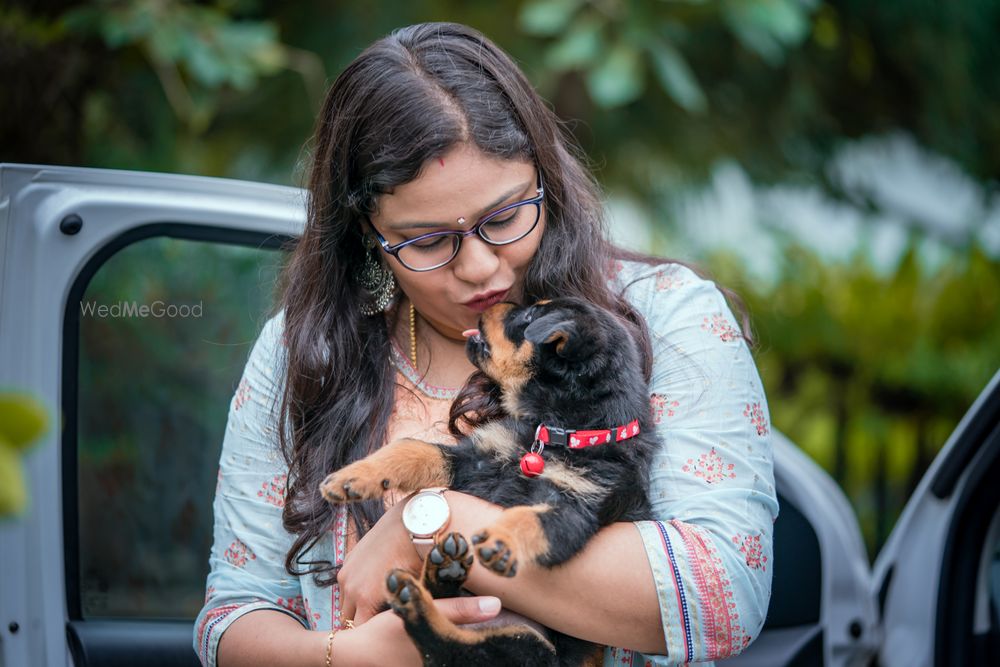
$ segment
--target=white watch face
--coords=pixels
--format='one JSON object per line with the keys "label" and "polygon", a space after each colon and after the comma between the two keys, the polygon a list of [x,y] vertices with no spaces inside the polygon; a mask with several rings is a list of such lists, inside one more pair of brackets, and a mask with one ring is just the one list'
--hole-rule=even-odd
{"label": "white watch face", "polygon": [[403,509],[402,518],[404,525],[411,534],[420,537],[428,537],[433,535],[445,525],[450,515],[450,510],[447,502],[442,495],[434,492],[420,492],[409,501]]}

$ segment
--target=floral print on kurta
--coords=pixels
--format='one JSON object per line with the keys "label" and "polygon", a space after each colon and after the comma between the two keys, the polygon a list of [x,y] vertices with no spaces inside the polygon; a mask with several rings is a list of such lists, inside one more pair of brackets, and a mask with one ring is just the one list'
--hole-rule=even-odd
{"label": "floral print on kurta", "polygon": [[[663,655],[645,655],[609,646],[604,661],[606,666],[707,664],[742,651],[762,627],[770,593],[773,525],[777,512],[766,401],[753,360],[725,300],[715,285],[676,263],[653,266],[617,261],[608,264],[608,280],[620,288],[649,324],[654,354],[650,406],[662,443],[653,463],[649,488],[655,516],[637,523],[659,595],[660,617],[666,642]],[[277,446],[276,414],[286,348],[281,314],[267,322],[251,353],[243,377],[233,397],[220,462],[207,600],[195,624],[195,647],[203,665],[214,665],[220,636],[235,619],[258,608],[290,614],[307,628],[325,631],[342,627],[339,587],[317,587],[311,576],[289,577],[283,560],[293,538],[283,530],[281,515],[287,470]],[[393,349],[392,362],[397,368],[397,403],[390,421],[389,440],[403,435],[445,441],[447,416],[453,391],[422,385],[401,350]],[[346,512],[339,512],[329,539],[318,542],[306,557],[341,562],[348,548]]]}

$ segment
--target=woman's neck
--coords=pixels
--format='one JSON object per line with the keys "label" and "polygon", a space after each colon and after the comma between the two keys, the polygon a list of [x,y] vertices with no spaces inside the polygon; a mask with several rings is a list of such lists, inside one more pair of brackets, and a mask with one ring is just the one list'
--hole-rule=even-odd
{"label": "woman's neck", "polygon": [[440,333],[431,323],[420,316],[419,311],[414,312],[414,326],[411,331],[410,312],[410,302],[404,296],[400,301],[389,323],[395,340],[399,348],[407,357],[411,357],[411,332],[415,333],[416,349],[416,366],[418,373],[425,383],[441,387],[456,388],[462,386],[475,369],[466,356],[464,340],[455,340]]}

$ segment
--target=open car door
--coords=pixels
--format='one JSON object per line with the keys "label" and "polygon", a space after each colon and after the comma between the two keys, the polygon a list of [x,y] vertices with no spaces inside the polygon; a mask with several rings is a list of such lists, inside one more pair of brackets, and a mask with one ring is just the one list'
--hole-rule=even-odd
{"label": "open car door", "polygon": [[725,665],[803,667],[972,667],[1000,665],[1000,405],[1000,372],[995,374],[933,462],[905,508],[870,573],[857,523],[844,495],[829,476],[782,435],[775,433],[775,474],[781,509],[775,528],[774,575],[771,603],[763,632],[744,654],[720,663]]}
{"label": "open car door", "polygon": [[219,179],[145,173],[22,165],[0,165],[0,386],[33,395],[49,408],[51,428],[24,461],[30,500],[25,516],[0,522],[0,664],[41,666],[198,665],[192,646],[192,622],[203,601],[211,534],[211,502],[228,407],[252,344],[263,324],[283,243],[300,233],[304,222],[304,193],[298,189]]}
{"label": "open car door", "polygon": [[875,564],[873,596],[880,613],[881,632],[877,664],[887,667],[954,667],[1000,665],[1000,468],[1000,375],[999,371],[964,417],[930,467],[903,512]]}

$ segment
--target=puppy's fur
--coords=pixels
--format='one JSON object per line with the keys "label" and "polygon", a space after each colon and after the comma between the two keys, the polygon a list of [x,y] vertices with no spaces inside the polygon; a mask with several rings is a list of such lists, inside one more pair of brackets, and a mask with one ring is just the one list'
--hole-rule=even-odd
{"label": "puppy's fur", "polygon": [[[426,665],[504,664],[519,665],[577,665],[599,657],[595,646],[553,631],[546,636],[530,625],[519,624],[472,630],[455,625],[435,612],[431,598],[458,594],[472,561],[471,549],[485,567],[500,575],[513,576],[524,561],[552,568],[578,553],[599,528],[613,522],[650,518],[647,494],[649,463],[656,446],[641,355],[633,338],[616,316],[580,299],[563,298],[523,307],[508,303],[497,304],[482,314],[478,334],[466,342],[470,360],[497,385],[507,415],[481,426],[453,447],[410,439],[395,441],[366,458],[329,475],[320,487],[325,499],[335,503],[380,498],[387,489],[411,491],[438,485],[472,494],[506,508],[494,524],[472,538],[473,548],[455,532],[441,538],[428,556],[421,577],[394,569],[387,579],[391,605],[403,619],[408,632],[423,653]],[[610,429],[639,420],[640,434],[627,440],[573,450],[555,445],[544,448],[545,467],[541,476],[530,478],[520,473],[519,458],[531,448],[539,424],[577,430]]]}

